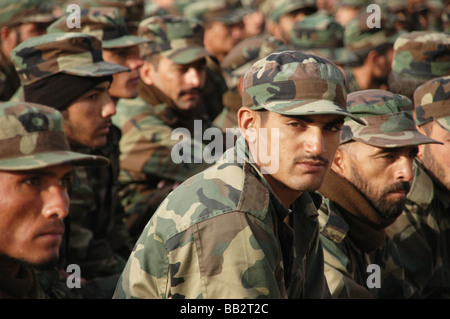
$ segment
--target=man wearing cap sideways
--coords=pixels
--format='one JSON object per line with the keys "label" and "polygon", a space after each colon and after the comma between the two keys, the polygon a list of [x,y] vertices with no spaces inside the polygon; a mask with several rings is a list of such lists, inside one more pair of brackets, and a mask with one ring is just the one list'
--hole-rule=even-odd
{"label": "man wearing cap sideways", "polygon": [[[406,97],[383,90],[374,89],[352,92],[347,97],[347,107],[349,112],[365,121],[365,127],[353,121],[348,121],[344,126],[340,145],[319,192],[324,198],[320,211],[319,220],[321,228],[321,242],[324,249],[325,275],[333,298],[411,298],[419,296],[414,286],[405,279],[398,251],[385,232],[385,228],[394,222],[402,212],[413,177],[412,166],[418,151],[418,145],[438,142],[419,133],[416,129],[412,115],[412,101]],[[376,265],[380,269],[375,271],[370,265]]]}
{"label": "man wearing cap sideways", "polygon": [[418,155],[414,164],[414,181],[408,194],[404,213],[386,230],[399,247],[407,278],[415,283],[424,298],[450,298],[450,233],[449,229],[450,217],[450,76],[443,76],[427,81],[416,89],[414,94],[415,112],[415,120],[418,130],[427,136],[443,143],[420,146]]}
{"label": "man wearing cap sideways", "polygon": [[[121,172],[119,180],[122,186],[121,192],[123,203],[128,215],[129,229],[130,233],[137,238],[156,208],[167,194],[179,183],[210,165],[201,158],[195,157],[197,152],[192,151],[182,163],[173,160],[172,151],[176,145],[185,144],[185,148],[195,147],[204,150],[206,144],[196,136],[202,136],[206,129],[210,128],[212,120],[204,114],[202,96],[206,80],[206,59],[210,54],[203,45],[203,27],[198,20],[174,16],[155,16],[144,20],[139,24],[138,35],[150,41],[141,45],[141,54],[144,59],[144,63],[140,70],[139,97],[133,100],[120,100],[117,106],[117,113],[113,118],[113,123],[123,130],[120,144],[121,154],[120,158]],[[181,142],[177,136],[172,138],[175,129],[186,131],[186,137]]]}
{"label": "man wearing cap sideways", "polygon": [[73,173],[72,165],[106,165],[109,161],[103,157],[88,155],[71,151],[63,130],[61,114],[55,109],[33,103],[17,102],[0,103],[0,210],[2,214],[0,221],[0,299],[45,298],[47,297],[39,283],[35,270],[53,267],[58,263],[59,251],[65,229],[64,220],[69,214],[69,202],[68,189]]}
{"label": "man wearing cap sideways", "polygon": [[[25,101],[44,104],[59,110],[63,117],[63,124],[71,149],[87,154],[97,154],[109,158],[111,165],[99,169],[77,168],[74,172],[74,179],[70,191],[71,199],[68,240],[67,251],[64,262],[79,265],[81,269],[81,276],[92,280],[93,285],[99,289],[90,291],[86,285],[86,295],[91,298],[107,298],[111,297],[115,283],[125,263],[123,259],[129,255],[132,245],[122,220],[123,211],[117,189],[117,178],[119,170],[119,135],[112,128],[111,118],[116,112],[115,105],[108,93],[112,79],[112,75],[130,70],[122,66],[104,61],[102,55],[101,41],[91,35],[80,33],[50,33],[25,41],[12,51],[12,58],[22,82]],[[104,280],[101,285],[98,280]]]}
{"label": "man wearing cap sideways", "polygon": [[[326,298],[330,296],[323,270],[324,263],[317,219],[317,209],[321,197],[311,193],[319,188],[333,158],[340,139],[342,125],[347,115],[361,121],[346,111],[345,77],[338,67],[325,59],[297,51],[283,51],[270,54],[254,63],[245,74],[243,82],[242,108],[238,111],[239,127],[243,134],[238,138],[235,148],[229,149],[215,165],[188,179],[167,196],[145,228],[130,257],[116,289],[114,298]],[[271,150],[271,157],[259,153],[260,148]]]}

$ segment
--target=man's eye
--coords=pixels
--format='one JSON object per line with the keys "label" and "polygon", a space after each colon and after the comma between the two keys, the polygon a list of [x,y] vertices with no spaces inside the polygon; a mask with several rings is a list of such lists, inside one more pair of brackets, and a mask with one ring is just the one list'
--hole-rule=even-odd
{"label": "man's eye", "polygon": [[25,184],[32,186],[39,186],[41,185],[41,181],[40,178],[34,177],[29,177],[31,178],[26,178],[24,181]]}
{"label": "man's eye", "polygon": [[344,126],[340,124],[336,124],[334,125],[333,125],[325,127],[325,131],[326,130],[333,132],[337,132],[342,130],[342,126]]}
{"label": "man's eye", "polygon": [[297,128],[306,128],[306,124],[302,122],[291,122],[287,124],[289,125],[289,126]]}

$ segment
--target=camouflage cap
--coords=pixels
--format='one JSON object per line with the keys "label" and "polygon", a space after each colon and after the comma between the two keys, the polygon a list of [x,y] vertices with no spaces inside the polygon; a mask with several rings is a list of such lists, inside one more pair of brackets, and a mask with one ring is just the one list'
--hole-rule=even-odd
{"label": "camouflage cap", "polygon": [[290,49],[306,51],[322,56],[337,64],[344,64],[355,63],[358,61],[358,57],[351,51],[344,47],[343,39],[344,37],[344,27],[332,17],[324,15],[310,15],[296,22],[290,33]]}
{"label": "camouflage cap", "polygon": [[79,3],[83,8],[108,7],[114,7],[118,9],[125,20],[125,24],[129,27],[137,27],[140,21],[144,18],[145,0],[71,0],[70,3]]}
{"label": "camouflage cap", "polygon": [[413,105],[411,100],[405,96],[380,89],[371,89],[352,92],[347,97],[347,110],[364,121],[367,126],[363,126],[353,121],[346,121],[341,137],[341,144],[354,140],[359,141],[374,146],[384,148],[390,148],[433,143],[438,143],[438,142],[418,132],[415,125],[412,113],[413,109]]}
{"label": "camouflage cap", "polygon": [[28,39],[17,46],[11,53],[11,57],[23,85],[27,85],[52,75],[59,73],[64,73],[78,76],[93,77],[101,77],[131,70],[122,66],[104,61],[102,57],[101,41],[91,35],[80,33],[51,33]]}
{"label": "camouflage cap", "polygon": [[416,124],[419,126],[434,120],[438,122],[442,127],[449,131],[450,131],[450,76],[435,78],[426,82],[416,89],[414,93],[415,116]]}
{"label": "camouflage cap", "polygon": [[139,24],[138,35],[150,41],[140,45],[140,53],[142,57],[156,53],[160,54],[167,57],[177,64],[187,64],[204,57],[212,55],[204,48],[203,40],[204,30],[203,24],[198,20],[179,16],[166,15],[168,16],[156,16],[145,19]]}
{"label": "camouflage cap", "polygon": [[242,105],[255,110],[264,109],[288,116],[307,115],[332,114],[347,116],[361,123],[365,123],[346,110],[346,81],[345,76],[341,70],[329,60],[318,56],[297,51],[283,51],[269,54],[268,56],[255,62],[247,71],[243,80],[243,88]]}
{"label": "camouflage cap", "polygon": [[441,76],[450,75],[450,34],[448,33],[433,31],[412,31],[414,32],[405,33],[398,37],[394,44],[394,53],[392,65],[392,70],[402,76],[426,80]]}
{"label": "camouflage cap", "polygon": [[394,42],[398,38],[399,34],[394,25],[391,21],[382,17],[380,21],[381,28],[373,27],[371,28],[368,23],[371,13],[362,12],[356,17],[351,20],[346,24],[344,32],[344,46],[359,57],[365,59],[368,53],[372,50],[380,49],[384,47],[389,47],[393,46]]}
{"label": "camouflage cap", "polygon": [[251,37],[242,40],[224,57],[220,64],[224,74],[225,79],[229,88],[236,87],[239,80],[253,63],[273,52],[283,51],[288,49],[286,45],[280,40],[273,36],[263,35]]}
{"label": "camouflage cap", "polygon": [[81,10],[79,18],[80,27],[72,27],[66,22],[71,18],[71,14],[67,14],[58,19],[47,28],[47,33],[64,32],[79,32],[93,35],[102,41],[102,49],[108,49],[132,46],[147,42],[145,39],[129,34],[126,28],[125,21],[118,8],[112,7],[99,7],[97,8],[86,8]]}
{"label": "camouflage cap", "polygon": [[241,22],[244,16],[250,12],[248,9],[244,8],[239,0],[201,0],[199,1],[195,1],[188,4],[184,7],[184,16],[202,21],[202,22],[217,21],[221,22],[227,25],[232,25]]}
{"label": "camouflage cap", "polygon": [[313,10],[317,10],[316,0],[265,0],[272,2],[265,5],[268,8],[265,10],[269,11],[266,16],[272,21],[278,23],[281,17],[287,14],[289,14],[298,10],[305,9],[309,8]]}
{"label": "camouflage cap", "polygon": [[19,1],[15,0],[2,0],[0,3],[0,27],[13,27],[25,23],[29,23],[33,22],[38,23],[48,23],[58,19],[52,12],[54,3],[52,1],[32,0],[23,0]]}
{"label": "camouflage cap", "polygon": [[50,166],[71,163],[75,165],[106,165],[110,162],[107,158],[100,156],[94,156],[70,151],[70,147],[64,133],[61,113],[52,108],[38,104],[22,102],[6,102],[0,104],[0,170],[7,171],[18,171],[38,169]]}

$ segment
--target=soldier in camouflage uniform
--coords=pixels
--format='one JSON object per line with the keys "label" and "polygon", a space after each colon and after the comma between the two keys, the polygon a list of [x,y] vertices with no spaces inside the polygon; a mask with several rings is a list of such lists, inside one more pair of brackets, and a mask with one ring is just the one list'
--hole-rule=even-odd
{"label": "soldier in camouflage uniform", "polygon": [[55,109],[33,103],[15,102],[0,103],[0,191],[2,214],[0,221],[0,299],[47,298],[37,278],[35,267],[42,268],[54,267],[57,263],[64,230],[64,219],[68,216],[69,205],[68,188],[72,175],[72,165],[104,165],[109,162],[106,158],[87,155],[71,151],[64,133],[61,114]]}
{"label": "soldier in camouflage uniform", "polygon": [[258,36],[247,38],[238,43],[224,58],[221,63],[222,70],[229,89],[223,96],[223,102],[224,108],[220,114],[214,120],[214,125],[221,128],[224,132],[228,128],[238,128],[237,117],[237,112],[242,105],[242,98],[239,89],[239,83],[247,70],[253,63],[273,52],[287,50],[288,48],[284,43],[273,36],[267,35]]}
{"label": "soldier in camouflage uniform", "polygon": [[405,33],[398,37],[394,44],[394,52],[392,64],[392,69],[389,75],[388,82],[389,90],[395,93],[401,94],[413,99],[415,89],[429,80],[438,77],[450,75],[450,33],[431,31],[412,31],[414,32]]}
{"label": "soldier in camouflage uniform", "polygon": [[[203,150],[205,145],[197,136],[203,136],[203,132],[211,126],[211,121],[203,112],[201,95],[205,86],[206,74],[206,58],[211,54],[203,47],[203,27],[198,20],[172,16],[151,17],[142,21],[137,34],[151,41],[141,46],[141,54],[145,60],[141,70],[141,80],[139,84],[139,97],[132,100],[120,100],[113,121],[122,131],[122,138],[120,143],[121,155],[120,159],[121,165],[120,182],[122,186],[121,196],[128,215],[129,229],[132,236],[137,238],[152,214],[167,194],[178,184],[209,165],[200,158],[195,159],[197,149]],[[182,163],[177,163],[172,160],[172,148],[179,143],[178,137],[171,138],[173,130],[179,128],[185,130],[182,143],[193,146],[192,154]],[[197,119],[200,127],[194,127]]]}
{"label": "soldier in camouflage uniform", "polygon": [[[404,271],[399,260],[399,253],[395,245],[385,233],[385,228],[394,222],[401,213],[413,178],[412,165],[418,150],[418,145],[438,142],[419,133],[416,129],[412,115],[412,101],[405,97],[383,90],[364,90],[351,93],[347,96],[347,106],[349,111],[363,119],[367,125],[363,126],[350,121],[344,126],[341,143],[337,151],[332,165],[319,192],[325,197],[320,210],[321,241],[324,251],[325,273],[330,290],[334,298],[411,298],[420,296],[415,287],[409,282],[405,280]],[[378,279],[368,278],[372,271],[367,267],[371,264],[379,266]],[[375,287],[370,285],[379,280]]]}
{"label": "soldier in camouflage uniform", "polygon": [[394,26],[392,22],[382,16],[380,20],[380,28],[376,27],[371,28],[369,24],[371,14],[365,12],[360,14],[346,25],[344,33],[344,46],[358,57],[358,62],[352,65],[348,65],[344,69],[349,82],[349,92],[371,89],[387,89],[387,82],[389,74],[391,70],[393,45],[399,34]]}
{"label": "soldier in camouflage uniform", "polygon": [[105,61],[121,65],[130,69],[132,71],[118,73],[113,75],[113,80],[109,89],[109,93],[115,104],[119,98],[135,98],[138,94],[137,86],[140,78],[139,69],[142,66],[143,62],[139,55],[139,44],[146,42],[146,39],[131,35],[127,31],[125,21],[119,10],[113,7],[82,9],[79,18],[80,28],[74,27],[67,23],[68,18],[70,21],[70,15],[65,15],[56,21],[48,27],[47,33],[60,32],[78,32],[90,34],[99,38],[102,42],[102,46],[103,58]]}
{"label": "soldier in camouflage uniform", "polygon": [[[320,203],[320,198],[309,192],[318,189],[337,148],[345,116],[353,116],[346,111],[345,76],[335,65],[320,57],[295,51],[284,51],[271,54],[253,64],[246,73],[243,82],[243,106],[238,112],[240,128],[245,135],[238,138],[235,148],[229,149],[215,165],[192,177],[179,186],[166,198],[148,224],[139,239],[116,288],[114,298],[321,298],[330,297],[323,271],[323,256],[320,242],[316,208]],[[254,151],[258,144],[272,150],[272,157],[268,160]],[[280,151],[271,149],[278,144]],[[267,128],[272,132],[268,140]]]}
{"label": "soldier in camouflage uniform", "polygon": [[51,13],[52,5],[52,1],[30,0],[23,1],[7,0],[0,1],[0,95],[0,101],[9,101],[20,86],[20,80],[10,59],[10,54],[11,50],[23,41],[31,37],[40,35],[45,33],[46,26],[57,18]]}
{"label": "soldier in camouflage uniform", "polygon": [[427,145],[420,147],[418,157],[415,162],[414,174],[415,178],[408,196],[404,213],[386,230],[399,248],[405,267],[407,278],[415,283],[424,298],[450,298],[450,292],[450,198],[450,85],[450,75],[429,80],[417,89],[414,94],[416,124],[421,132],[431,138],[441,141],[444,145]]}
{"label": "soldier in camouflage uniform", "polygon": [[266,17],[266,28],[267,32],[286,44],[290,44],[290,33],[295,23],[296,22],[301,20],[307,16],[317,12],[316,0],[265,0],[261,5],[261,10]]}
{"label": "soldier in camouflage uniform", "polygon": [[[110,160],[110,165],[100,169],[78,168],[74,171],[74,179],[69,192],[71,199],[68,241],[67,249],[63,263],[80,265],[81,275],[88,280],[84,291],[87,298],[109,298],[116,281],[124,265],[124,257],[128,256],[132,246],[123,222],[123,208],[118,197],[117,178],[119,171],[119,148],[117,131],[111,128],[111,118],[117,110],[108,93],[113,74],[130,70],[124,67],[104,61],[102,57],[101,41],[91,35],[80,33],[50,33],[45,35],[27,40],[12,51],[12,57],[22,81],[25,101],[30,102],[38,102],[60,110],[63,116],[64,128],[72,150],[87,154],[103,155]],[[89,290],[94,287],[94,291]]]}
{"label": "soldier in camouflage uniform", "polygon": [[342,67],[356,63],[358,60],[357,56],[351,51],[344,47],[344,27],[335,20],[334,18],[323,15],[310,15],[295,23],[295,24],[291,31],[289,48],[293,50],[300,50],[307,53],[310,53],[325,57],[337,65]]}

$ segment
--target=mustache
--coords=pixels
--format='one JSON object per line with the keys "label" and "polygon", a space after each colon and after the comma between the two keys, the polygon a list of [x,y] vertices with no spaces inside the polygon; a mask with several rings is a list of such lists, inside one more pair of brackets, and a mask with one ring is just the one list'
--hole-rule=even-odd
{"label": "mustache", "polygon": [[294,158],[294,162],[298,163],[301,162],[313,162],[316,164],[320,164],[326,166],[328,166],[329,162],[329,160],[320,156],[311,155],[309,156],[302,156],[296,157]]}
{"label": "mustache", "polygon": [[408,182],[399,181],[391,185],[383,190],[382,195],[383,196],[389,193],[394,192],[401,191],[405,191],[405,193],[408,193],[410,190],[411,186],[412,185]]}
{"label": "mustache", "polygon": [[193,89],[185,90],[181,91],[179,94],[179,96],[183,96],[187,94],[194,94],[192,93],[200,94],[204,91],[203,90],[199,88],[191,88]]}

